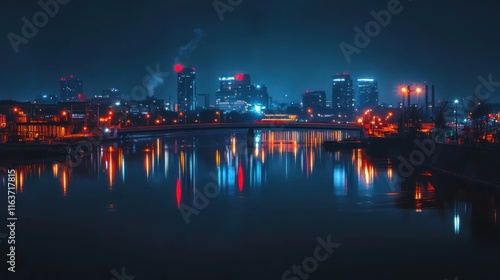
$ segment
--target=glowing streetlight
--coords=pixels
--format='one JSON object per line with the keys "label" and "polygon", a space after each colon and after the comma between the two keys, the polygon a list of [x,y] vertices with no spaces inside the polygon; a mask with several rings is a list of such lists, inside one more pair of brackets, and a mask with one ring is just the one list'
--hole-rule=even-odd
{"label": "glowing streetlight", "polygon": [[[406,94],[407,96],[407,100],[408,110],[410,110],[411,104],[411,95],[412,91],[416,92],[417,96],[417,107],[418,105],[418,97],[421,92],[422,92],[422,88],[420,87],[418,87],[414,90],[413,91],[409,85],[406,87],[402,87],[401,90],[403,97],[403,120],[404,127],[406,127],[405,115],[404,108],[404,98]],[[410,120],[409,120],[410,122],[412,121]]]}
{"label": "glowing streetlight", "polygon": [[417,107],[419,103],[418,98],[420,94],[421,92],[422,94],[422,90],[419,86],[416,90],[417,98]]}
{"label": "glowing streetlight", "polygon": [[405,94],[409,93],[408,92],[408,88],[404,87],[401,88],[402,96],[402,118],[403,128],[402,126],[401,130],[402,135],[406,126],[405,113]]}

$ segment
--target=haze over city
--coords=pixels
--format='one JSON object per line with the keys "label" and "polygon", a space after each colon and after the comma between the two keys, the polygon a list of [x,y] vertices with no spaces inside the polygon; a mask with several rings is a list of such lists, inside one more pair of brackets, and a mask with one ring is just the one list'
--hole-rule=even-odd
{"label": "haze over city", "polygon": [[[141,84],[147,68],[159,65],[162,70],[172,74],[156,89],[155,96],[162,99],[175,94],[176,86],[173,68],[176,61],[197,68],[197,91],[201,94],[212,94],[218,89],[218,76],[227,74],[250,73],[255,83],[267,84],[270,95],[282,102],[300,101],[302,93],[307,90],[326,90],[329,101],[331,97],[331,78],[335,73],[349,72],[353,78],[375,78],[379,81],[380,103],[393,103],[398,85],[420,83],[436,84],[438,98],[450,99],[472,95],[478,83],[477,77],[492,74],[494,79],[500,76],[497,62],[500,55],[497,50],[498,40],[491,28],[497,24],[496,11],[500,4],[495,1],[482,1],[471,4],[465,1],[442,2],[416,1],[400,1],[400,14],[393,15],[389,24],[381,30],[359,54],[353,54],[351,63],[347,62],[339,46],[343,41],[354,46],[355,26],[363,30],[366,24],[374,19],[370,12],[387,9],[388,1],[351,1],[347,2],[325,1],[243,1],[231,11],[224,11],[222,22],[212,1],[144,1],[135,3],[119,1],[73,1],[61,6],[58,14],[49,20],[28,43],[19,45],[17,54],[6,35],[1,46],[2,60],[1,99],[31,100],[39,94],[58,94],[58,78],[74,73],[83,80],[85,93],[90,95],[99,94],[103,89],[114,87],[126,93]],[[2,12],[2,33],[7,35],[11,32],[21,35],[22,17],[30,19],[40,8],[36,1],[14,1],[8,0]],[[197,42],[180,55],[180,49],[193,41]]]}

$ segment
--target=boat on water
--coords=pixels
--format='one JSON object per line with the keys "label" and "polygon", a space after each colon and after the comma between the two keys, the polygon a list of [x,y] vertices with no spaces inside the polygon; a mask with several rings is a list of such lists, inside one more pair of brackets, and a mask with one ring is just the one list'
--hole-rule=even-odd
{"label": "boat on water", "polygon": [[347,138],[343,140],[339,141],[327,141],[323,142],[323,145],[324,149],[329,150],[351,149],[365,148],[364,147],[366,146],[361,139],[352,137],[351,138]]}

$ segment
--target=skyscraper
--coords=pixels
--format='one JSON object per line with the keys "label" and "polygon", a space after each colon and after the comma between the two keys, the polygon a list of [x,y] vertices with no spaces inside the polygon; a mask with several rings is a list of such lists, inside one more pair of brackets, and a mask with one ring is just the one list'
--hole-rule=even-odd
{"label": "skyscraper", "polygon": [[196,73],[195,68],[188,67],[184,67],[180,68],[176,66],[177,76],[177,89],[178,111],[194,111],[196,107]]}
{"label": "skyscraper", "polygon": [[353,83],[351,77],[347,72],[342,74],[333,76],[332,87],[332,104],[334,112],[338,121],[352,121],[354,116],[354,109],[355,103]]}
{"label": "skyscraper", "polygon": [[249,96],[249,101],[253,111],[256,107],[260,108],[257,111],[260,111],[260,109],[264,110],[269,108],[269,97],[267,85],[252,85],[252,90],[250,95]]}
{"label": "skyscraper", "polygon": [[82,80],[78,78],[77,78],[73,75],[68,76],[70,77],[62,77],[60,80],[60,88],[59,101],[68,101],[72,102],[79,101],[83,99],[83,95]]}
{"label": "skyscraper", "polygon": [[378,106],[378,82],[373,79],[357,79],[358,96],[357,99],[358,103],[358,107],[361,111],[366,108]]}

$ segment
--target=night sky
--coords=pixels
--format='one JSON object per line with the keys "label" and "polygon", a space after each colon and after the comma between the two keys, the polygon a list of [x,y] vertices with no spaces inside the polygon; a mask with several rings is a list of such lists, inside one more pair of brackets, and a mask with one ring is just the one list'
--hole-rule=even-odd
{"label": "night sky", "polygon": [[[32,99],[39,94],[58,94],[59,77],[74,74],[84,79],[84,92],[90,95],[99,94],[104,88],[115,87],[127,93],[140,84],[147,74],[146,67],[160,65],[163,71],[172,73],[156,90],[155,97],[168,99],[168,95],[175,96],[176,86],[172,69],[177,57],[183,64],[196,67],[198,76],[198,94],[213,93],[217,90],[219,75],[242,72],[251,74],[253,83],[268,84],[270,95],[280,101],[299,101],[304,90],[326,90],[327,100],[331,100],[331,78],[335,73],[348,72],[355,78],[369,77],[379,79],[380,101],[394,104],[401,99],[396,92],[397,85],[420,83],[436,84],[439,99],[471,96],[479,82],[477,77],[492,74],[495,81],[500,79],[499,26],[500,3],[496,0],[463,1],[455,0],[440,1],[406,0],[401,1],[402,12],[392,16],[391,22],[358,54],[353,54],[351,63],[347,62],[339,46],[343,41],[354,46],[355,26],[362,28],[373,18],[369,11],[387,9],[388,0],[290,0],[284,1],[244,0],[230,12],[225,12],[221,21],[211,0],[181,0],[107,1],[73,0],[59,7],[59,12],[47,22],[28,43],[19,45],[19,53],[15,53],[8,38],[9,31],[21,36],[22,16],[31,19],[41,8],[35,0],[4,0],[0,16],[2,39],[0,45],[1,60],[0,99]],[[179,57],[179,50],[190,42],[187,51]],[[494,93],[491,101],[498,101]],[[220,0],[225,3],[238,1]]]}

